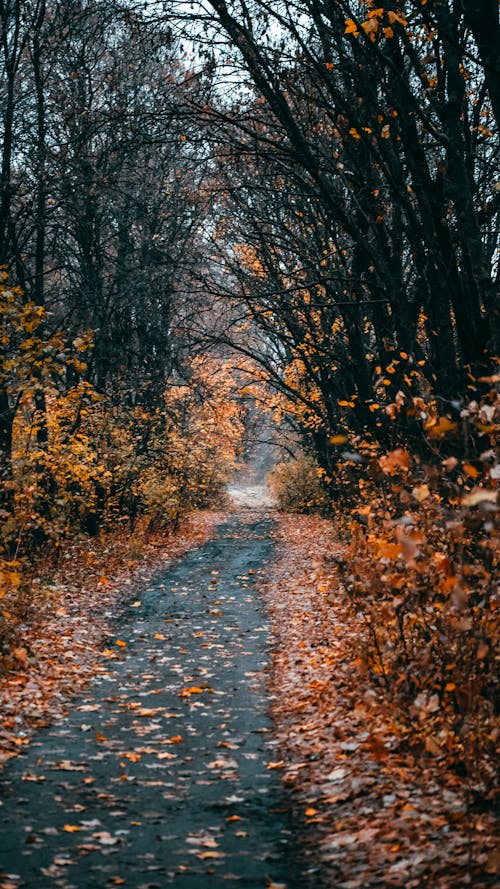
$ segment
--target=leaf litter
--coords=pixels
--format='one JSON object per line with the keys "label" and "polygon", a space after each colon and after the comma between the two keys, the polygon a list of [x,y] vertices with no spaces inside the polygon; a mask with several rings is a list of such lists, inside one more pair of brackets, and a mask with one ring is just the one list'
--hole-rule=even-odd
{"label": "leaf litter", "polygon": [[[184,876],[201,887],[206,876],[221,881],[244,878],[257,888],[275,882],[292,889],[289,821],[282,807],[279,776],[267,769],[270,723],[266,714],[265,679],[268,628],[256,595],[256,583],[272,545],[270,538],[237,519],[231,519],[215,540],[145,586],[141,607],[123,620],[110,639],[118,656],[104,659],[100,670],[94,672],[85,694],[71,711],[65,701],[65,715],[34,737],[22,763],[9,762],[1,781],[10,804],[0,811],[0,867],[10,874],[14,860],[22,870],[15,886],[37,885],[41,889],[56,883],[76,885],[113,885],[124,861],[134,861],[122,878],[132,887],[175,884]],[[215,567],[222,573],[217,594],[226,616],[214,614],[212,593],[207,593],[204,578]],[[233,595],[232,579],[243,571],[253,581]],[[170,620],[163,640],[154,631],[169,607]],[[203,635],[193,637],[193,626]]]}
{"label": "leaf litter", "polygon": [[479,808],[474,801],[468,781],[444,765],[429,749],[416,750],[410,745],[408,733],[396,707],[391,707],[361,669],[359,655],[366,629],[354,620],[334,563],[343,556],[341,544],[335,544],[334,523],[316,516],[280,516],[276,535],[278,546],[277,556],[261,588],[272,623],[273,661],[270,685],[276,744],[281,758],[267,767],[278,769],[300,815],[301,835],[306,859],[317,874],[316,889],[369,889],[379,887],[450,889],[467,886],[482,889],[496,884],[498,865],[496,824],[490,807]]}

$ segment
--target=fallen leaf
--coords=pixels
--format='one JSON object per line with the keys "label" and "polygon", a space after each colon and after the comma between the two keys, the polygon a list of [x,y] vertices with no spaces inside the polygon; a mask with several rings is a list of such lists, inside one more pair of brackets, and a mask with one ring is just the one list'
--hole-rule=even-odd
{"label": "fallen leaf", "polygon": [[196,857],[201,860],[210,859],[220,859],[225,857],[224,853],[212,851],[206,851],[204,852],[196,853]]}
{"label": "fallen leaf", "polygon": [[114,837],[107,831],[101,831],[92,834],[92,837],[96,839],[103,845],[115,845],[121,841],[118,837]]}
{"label": "fallen leaf", "polygon": [[76,764],[71,761],[67,760],[63,760],[54,764],[51,768],[56,770],[71,771],[78,771],[83,772],[86,770],[84,766],[79,764]]}

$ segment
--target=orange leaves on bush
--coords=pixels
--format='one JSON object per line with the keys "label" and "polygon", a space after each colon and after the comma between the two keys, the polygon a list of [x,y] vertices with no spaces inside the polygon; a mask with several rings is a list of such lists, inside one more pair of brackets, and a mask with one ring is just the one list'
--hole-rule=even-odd
{"label": "orange leaves on bush", "polygon": [[424,484],[417,486],[412,489],[412,495],[418,502],[422,502],[429,498],[430,494],[430,490],[428,484]]}
{"label": "orange leaves on bush", "polygon": [[424,428],[428,433],[429,437],[432,439],[440,439],[445,437],[448,433],[455,432],[458,428],[458,424],[445,416],[440,416],[436,417],[430,417],[424,424]]}
{"label": "orange leaves on bush", "polygon": [[380,457],[378,463],[384,474],[392,476],[399,472],[406,473],[410,471],[413,464],[413,460],[408,450],[402,448],[398,448]]}
{"label": "orange leaves on bush", "polygon": [[27,666],[28,662],[28,654],[27,649],[23,646],[19,647],[14,647],[11,652],[12,657],[16,660],[23,666]]}
{"label": "orange leaves on bush", "polygon": [[400,556],[401,552],[401,548],[399,543],[381,542],[377,547],[377,555],[379,559],[396,559]]}
{"label": "orange leaves on bush", "polygon": [[352,34],[356,37],[359,33],[357,25],[353,19],[349,19],[345,21],[345,28],[344,34]]}
{"label": "orange leaves on bush", "polygon": [[407,22],[402,15],[394,11],[390,10],[387,13],[389,21],[391,25],[397,23],[405,27],[407,26]]}

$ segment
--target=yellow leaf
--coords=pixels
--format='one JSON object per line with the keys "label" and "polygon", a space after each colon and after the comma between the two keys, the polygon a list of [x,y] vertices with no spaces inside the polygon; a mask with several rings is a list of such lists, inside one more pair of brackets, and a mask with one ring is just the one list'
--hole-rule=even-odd
{"label": "yellow leaf", "polygon": [[434,438],[442,438],[449,432],[457,430],[457,423],[452,421],[446,417],[440,416],[436,421],[432,420],[424,424],[424,428],[429,428],[429,437]]}
{"label": "yellow leaf", "polygon": [[6,579],[9,584],[15,587],[19,586],[22,578],[20,573],[15,571],[8,571],[4,574]]}
{"label": "yellow leaf", "polygon": [[349,19],[345,21],[346,28],[345,28],[344,34],[352,34],[356,37],[359,33],[357,26],[353,19]]}
{"label": "yellow leaf", "polygon": [[120,639],[119,639],[114,643],[118,646],[124,648],[126,647],[126,642]]}
{"label": "yellow leaf", "polygon": [[76,832],[81,830],[81,827],[76,825],[69,824],[65,824],[63,827],[63,831],[70,833]]}

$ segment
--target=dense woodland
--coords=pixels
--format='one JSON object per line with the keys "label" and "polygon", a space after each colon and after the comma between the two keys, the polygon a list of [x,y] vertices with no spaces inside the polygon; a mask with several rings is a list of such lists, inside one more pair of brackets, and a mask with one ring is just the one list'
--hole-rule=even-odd
{"label": "dense woodland", "polygon": [[367,621],[373,642],[362,663],[390,699],[410,703],[428,754],[445,754],[489,793],[494,775],[494,647],[497,636],[499,428],[499,210],[500,31],[495,0],[297,0],[234,0],[187,4],[100,0],[0,0],[0,262],[2,266],[0,355],[1,549],[4,606],[1,629],[4,669],[15,669],[16,599],[27,592],[35,557],[56,558],[68,539],[112,527],[173,527],[186,510],[215,502],[245,450],[255,414],[264,411],[288,457],[274,469],[273,481],[284,508],[332,513],[348,551],[337,567],[352,598],[353,618]]}

